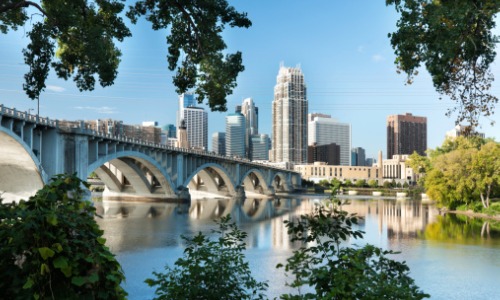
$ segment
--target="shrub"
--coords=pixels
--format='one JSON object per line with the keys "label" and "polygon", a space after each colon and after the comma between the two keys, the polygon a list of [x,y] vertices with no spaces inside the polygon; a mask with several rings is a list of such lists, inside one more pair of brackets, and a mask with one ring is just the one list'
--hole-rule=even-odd
{"label": "shrub", "polygon": [[230,215],[218,221],[219,229],[212,231],[219,236],[217,240],[212,240],[200,233],[192,238],[182,237],[187,244],[183,257],[176,260],[174,269],[166,265],[164,273],[152,272],[157,279],[147,279],[146,283],[151,286],[157,286],[155,299],[260,299],[264,298],[263,292],[267,289],[267,283],[257,282],[251,275],[251,271],[243,253],[246,247],[243,241],[246,237],[246,233],[238,229],[234,223],[230,223]]}
{"label": "shrub", "polygon": [[[286,285],[298,289],[298,294],[287,294],[281,295],[281,299],[421,299],[429,297],[416,286],[413,279],[409,275],[409,268],[404,262],[400,262],[389,259],[385,255],[396,254],[391,251],[386,251],[371,245],[367,245],[361,248],[345,246],[345,242],[351,238],[363,238],[363,231],[353,229],[359,218],[342,210],[340,201],[334,200],[330,209],[320,206],[311,214],[301,216],[298,220],[285,222],[292,241],[300,241],[304,245],[299,249],[294,251],[294,255],[286,260],[285,270],[294,280]],[[302,294],[301,289],[305,287],[311,287],[315,292]],[[278,264],[278,268],[283,266]]]}
{"label": "shrub", "polygon": [[22,200],[18,203],[0,204],[0,211],[0,282],[1,298],[10,299],[125,299],[126,293],[120,285],[124,277],[121,267],[107,247],[101,231],[94,219],[95,209],[90,202],[82,200],[84,192],[81,186],[86,184],[74,175],[59,175],[27,201]]}

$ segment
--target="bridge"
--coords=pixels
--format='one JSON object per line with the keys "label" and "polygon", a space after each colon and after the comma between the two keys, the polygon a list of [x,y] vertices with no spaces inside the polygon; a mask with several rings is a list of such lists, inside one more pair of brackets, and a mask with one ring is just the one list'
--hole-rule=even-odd
{"label": "bridge", "polygon": [[118,135],[105,134],[92,130],[82,121],[69,122],[44,118],[11,108],[7,108],[0,104],[0,197],[6,200],[26,199],[49,182],[54,175],[64,173],[71,174],[76,173],[82,180],[86,180],[92,175],[97,175],[105,186],[103,197],[134,197],[140,199],[163,200],[188,200],[193,193],[208,193],[226,197],[240,197],[250,194],[273,196],[277,192],[293,192],[301,183],[300,173],[268,165],[191,149],[186,149],[151,143]]}

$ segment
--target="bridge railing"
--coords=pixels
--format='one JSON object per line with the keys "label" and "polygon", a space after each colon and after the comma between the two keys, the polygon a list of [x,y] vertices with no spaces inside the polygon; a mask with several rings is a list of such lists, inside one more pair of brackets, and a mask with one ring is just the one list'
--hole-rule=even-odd
{"label": "bridge railing", "polygon": [[137,145],[185,153],[190,154],[201,155],[229,161],[235,161],[250,165],[272,169],[281,170],[286,170],[285,168],[274,166],[259,162],[253,162],[245,158],[239,158],[226,156],[198,149],[189,149],[176,147],[163,144],[159,144],[147,141],[128,137],[124,135],[116,135],[105,133],[91,129],[89,125],[82,121],[51,120],[47,117],[43,118],[38,115],[29,114],[28,112],[18,110],[6,107],[2,104],[0,104],[0,115],[4,115],[18,119],[38,124],[71,131],[77,130],[84,134],[116,141],[129,143]]}
{"label": "bridge railing", "polygon": [[3,115],[15,118],[19,120],[22,120],[38,124],[52,127],[57,128],[58,126],[58,120],[52,120],[47,117],[40,117],[39,115],[35,114],[29,114],[28,112],[24,111],[20,111],[14,108],[14,109],[6,107],[2,104],[0,104],[0,115]]}

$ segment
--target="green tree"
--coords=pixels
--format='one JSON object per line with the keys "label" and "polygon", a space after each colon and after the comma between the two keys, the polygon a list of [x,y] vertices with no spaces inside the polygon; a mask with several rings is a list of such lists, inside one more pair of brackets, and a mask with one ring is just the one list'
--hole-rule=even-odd
{"label": "green tree", "polygon": [[[287,284],[298,290],[298,294],[287,294],[281,295],[281,299],[422,299],[430,296],[420,291],[413,279],[408,275],[409,269],[404,262],[393,261],[385,256],[395,253],[391,251],[385,251],[372,245],[367,245],[361,248],[346,246],[346,241],[351,238],[363,238],[363,232],[354,228],[359,218],[342,210],[341,203],[333,200],[331,210],[319,206],[312,214],[302,215],[299,219],[292,221],[285,221],[291,240],[302,242],[302,247],[294,252],[293,256],[287,259],[284,269],[293,280]],[[308,286],[314,288],[314,293],[302,293],[302,288]]]}
{"label": "green tree", "polygon": [[[5,0],[0,3],[0,32],[5,33],[23,26],[29,21],[34,23],[27,35],[30,41],[23,53],[30,70],[25,75],[24,90],[31,99],[38,99],[41,93],[46,88],[45,81],[52,68],[60,78],[67,80],[72,77],[80,91],[94,90],[97,75],[101,87],[105,87],[113,84],[117,76],[121,53],[115,44],[132,35],[120,15],[124,9],[123,0],[102,0],[98,1],[78,0],[64,2],[44,0],[38,2],[21,0]],[[248,28],[252,24],[245,13],[238,12],[225,0],[195,1],[136,0],[126,14],[135,23],[143,15],[152,25],[153,30],[168,29],[167,41],[168,45],[168,66],[171,71],[178,69],[172,80],[179,94],[194,88],[200,103],[207,99],[208,104],[212,110],[226,111],[226,97],[236,85],[236,77],[244,69],[240,52],[223,54],[227,47],[221,35],[225,26]]]}
{"label": "green tree", "polygon": [[330,184],[333,188],[334,191],[336,192],[336,191],[340,190],[341,186],[342,188],[343,183],[339,180],[335,178],[333,178],[330,183]]}
{"label": "green tree", "polygon": [[368,185],[372,188],[376,188],[380,185],[378,185],[378,181],[373,179],[372,179],[368,181]]}
{"label": "green tree", "polygon": [[94,219],[95,209],[91,203],[82,199],[84,192],[81,186],[86,184],[75,176],[59,175],[27,201],[22,200],[18,203],[0,204],[0,278],[0,290],[4,299],[125,299],[126,293],[120,285],[124,278],[121,267],[107,247],[101,231]]}
{"label": "green tree", "polygon": [[154,272],[156,279],[147,279],[146,282],[151,286],[157,286],[155,299],[256,299],[264,299],[263,293],[267,288],[267,283],[257,282],[251,275],[251,271],[243,253],[246,247],[244,240],[247,234],[237,228],[235,224],[230,222],[230,216],[225,216],[218,221],[219,229],[212,232],[218,234],[218,239],[212,240],[201,232],[192,238],[183,237],[187,245],[183,257],[176,260],[174,269],[166,265],[164,273]]}
{"label": "green tree", "polygon": [[478,118],[482,115],[487,117],[494,113],[494,106],[499,101],[497,97],[488,92],[494,79],[490,67],[496,55],[495,48],[498,38],[492,31],[495,26],[495,17],[500,9],[500,0],[459,1],[410,0],[386,0],[386,5],[394,5],[401,18],[397,21],[397,31],[389,35],[393,47],[397,57],[395,62],[399,71],[405,72],[408,76],[408,83],[411,83],[419,68],[423,63],[432,77],[433,83],[438,92],[449,97],[458,104],[449,110],[447,115],[458,111],[456,124],[466,120],[473,126],[478,125]]}
{"label": "green tree", "polygon": [[362,179],[358,180],[357,180],[355,184],[355,186],[359,187],[363,187],[367,185],[366,180]]}
{"label": "green tree", "polygon": [[392,187],[392,183],[389,181],[384,181],[383,183],[383,187],[386,189],[388,189]]}
{"label": "green tree", "polygon": [[353,184],[351,180],[347,179],[346,179],[344,183],[345,186],[348,187],[352,186]]}
{"label": "green tree", "polygon": [[471,168],[473,170],[470,174],[475,185],[475,189],[480,195],[481,202],[484,208],[490,207],[490,197],[495,189],[497,189],[500,185],[500,144],[493,142],[489,142],[481,147],[481,149],[472,157]]}

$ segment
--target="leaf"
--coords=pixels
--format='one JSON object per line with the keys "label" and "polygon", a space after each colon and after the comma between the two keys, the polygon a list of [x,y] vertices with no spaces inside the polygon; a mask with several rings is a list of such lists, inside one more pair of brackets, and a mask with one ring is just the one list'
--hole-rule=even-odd
{"label": "leaf", "polygon": [[52,225],[55,226],[58,224],[58,220],[56,215],[55,214],[51,214],[47,216],[46,219],[47,222]]}
{"label": "leaf", "polygon": [[47,260],[47,258],[52,257],[54,256],[55,252],[49,248],[47,247],[41,247],[43,248],[38,248],[38,250],[43,259],[43,260]]}
{"label": "leaf", "polygon": [[29,289],[33,286],[34,282],[31,278],[30,276],[24,285],[23,284],[23,289]]}
{"label": "leaf", "polygon": [[99,237],[96,239],[99,244],[104,245],[106,241],[106,239],[101,237]]}
{"label": "leaf", "polygon": [[76,276],[72,278],[71,283],[77,286],[81,286],[86,283],[86,278],[84,277],[78,276]]}
{"label": "leaf", "polygon": [[60,268],[58,269],[67,268],[68,266],[68,261],[66,257],[60,256],[53,261],[54,268]]}
{"label": "leaf", "polygon": [[49,273],[50,271],[49,266],[47,264],[43,263],[44,264],[41,264],[40,270],[40,274],[43,275],[46,273]]}

